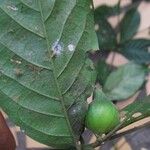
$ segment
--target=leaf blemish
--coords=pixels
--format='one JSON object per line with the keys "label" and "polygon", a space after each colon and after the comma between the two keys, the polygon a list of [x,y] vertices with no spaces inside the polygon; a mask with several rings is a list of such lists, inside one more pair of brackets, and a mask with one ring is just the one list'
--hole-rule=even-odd
{"label": "leaf blemish", "polygon": [[97,24],[95,24],[95,27],[94,27],[97,32],[99,29],[99,25]]}
{"label": "leaf blemish", "polygon": [[15,71],[15,75],[18,77],[21,77],[23,75],[23,71],[21,69],[17,68],[15,68],[14,71]]}
{"label": "leaf blemish", "polygon": [[92,3],[90,6],[90,9],[93,9]]}
{"label": "leaf blemish", "polygon": [[35,30],[39,31],[38,30],[38,27],[36,26],[35,25]]}
{"label": "leaf blemish", "polygon": [[22,62],[19,60],[10,59],[10,61],[17,64],[21,64]]}
{"label": "leaf blemish", "polygon": [[35,66],[31,64],[28,64],[29,71],[30,70],[34,72],[39,74],[43,69],[43,68]]}
{"label": "leaf blemish", "polygon": [[75,50],[75,46],[73,44],[69,44],[68,47],[69,51],[71,51],[71,52]]}
{"label": "leaf blemish", "polygon": [[32,51],[28,53],[27,52],[27,57],[30,59],[32,59],[33,52]]}
{"label": "leaf blemish", "polygon": [[6,7],[9,9],[15,11],[17,11],[19,9],[15,6],[11,5],[10,7],[10,5]]}
{"label": "leaf blemish", "polygon": [[61,42],[57,39],[52,45],[53,56],[54,55],[60,55],[63,50],[63,43]]}
{"label": "leaf blemish", "polygon": [[135,118],[136,118],[142,115],[142,113],[141,112],[137,112],[133,114],[132,117]]}

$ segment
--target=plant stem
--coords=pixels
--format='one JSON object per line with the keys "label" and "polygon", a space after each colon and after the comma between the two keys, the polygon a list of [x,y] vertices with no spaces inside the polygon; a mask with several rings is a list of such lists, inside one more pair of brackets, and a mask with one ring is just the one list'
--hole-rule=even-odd
{"label": "plant stem", "polygon": [[144,124],[133,128],[123,132],[110,136],[107,136],[106,138],[106,136],[102,139],[104,140],[98,141],[97,141],[94,143],[90,145],[95,148],[100,146],[103,142],[112,140],[116,139],[125,135],[133,132],[137,130],[141,129],[145,127],[149,127],[150,125],[150,121]]}
{"label": "plant stem", "polygon": [[92,0],[92,5],[91,3],[93,10],[95,9],[94,4],[94,0]]}
{"label": "plant stem", "polygon": [[109,140],[112,140],[118,138],[127,134],[129,134],[136,131],[137,130],[139,130],[145,127],[150,127],[150,121],[148,122],[143,124],[139,126],[134,127],[126,131],[116,134],[112,136],[111,136]]}

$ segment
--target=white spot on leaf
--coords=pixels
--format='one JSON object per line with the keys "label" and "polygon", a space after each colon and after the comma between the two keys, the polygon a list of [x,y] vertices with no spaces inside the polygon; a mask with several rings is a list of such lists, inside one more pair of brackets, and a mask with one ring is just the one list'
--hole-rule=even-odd
{"label": "white spot on leaf", "polygon": [[17,64],[21,64],[22,62],[19,60],[10,59],[10,61]]}
{"label": "white spot on leaf", "polygon": [[63,50],[63,43],[62,43],[58,40],[56,40],[52,45],[52,50],[54,54],[59,55],[60,55]]}
{"label": "white spot on leaf", "polygon": [[135,118],[136,118],[142,115],[142,113],[140,112],[136,112],[136,113],[131,116]]}
{"label": "white spot on leaf", "polygon": [[36,26],[35,25],[35,30],[38,31],[38,27]]}
{"label": "white spot on leaf", "polygon": [[28,54],[27,52],[27,57],[30,59],[32,59],[33,52],[31,50]]}
{"label": "white spot on leaf", "polygon": [[92,3],[90,6],[90,9],[93,9]]}
{"label": "white spot on leaf", "polygon": [[15,11],[19,10],[18,9],[16,6],[10,5],[6,7],[9,9]]}
{"label": "white spot on leaf", "polygon": [[73,44],[69,44],[68,47],[69,51],[74,51],[75,50],[75,46]]}
{"label": "white spot on leaf", "polygon": [[21,64],[22,62],[18,60],[16,60],[17,65],[18,64]]}
{"label": "white spot on leaf", "polygon": [[95,27],[94,27],[97,32],[99,29],[99,25],[97,24],[95,24]]}

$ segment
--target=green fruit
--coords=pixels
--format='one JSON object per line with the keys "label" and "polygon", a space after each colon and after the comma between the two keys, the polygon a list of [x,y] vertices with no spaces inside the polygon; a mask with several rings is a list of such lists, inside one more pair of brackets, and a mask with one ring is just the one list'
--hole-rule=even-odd
{"label": "green fruit", "polygon": [[95,97],[94,101],[90,104],[86,117],[86,124],[87,128],[94,132],[94,133],[99,134],[105,134],[109,132],[116,127],[119,123],[120,122],[119,117],[119,113],[117,109],[113,103],[107,99],[107,97],[99,90],[98,89],[95,93]]}

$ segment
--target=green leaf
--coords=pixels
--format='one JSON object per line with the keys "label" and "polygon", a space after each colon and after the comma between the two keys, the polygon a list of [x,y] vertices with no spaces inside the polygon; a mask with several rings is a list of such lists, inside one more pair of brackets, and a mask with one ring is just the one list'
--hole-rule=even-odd
{"label": "green leaf", "polygon": [[98,26],[97,35],[99,44],[99,48],[102,49],[107,50],[111,50],[115,48],[117,43],[116,36],[116,35],[113,28],[111,26],[106,19],[101,19],[100,21],[99,19]]}
{"label": "green leaf", "polygon": [[40,142],[53,147],[66,149],[71,147],[75,147],[75,143],[79,140],[74,132],[72,125],[72,120],[69,119],[71,114],[67,112],[76,102],[84,102],[93,90],[93,85],[95,81],[95,70],[91,69],[92,62],[87,57],[87,52],[95,47],[95,43],[91,43],[91,37],[95,37],[93,14],[89,6],[91,5],[91,0],[68,1],[68,0],[57,1],[53,0],[37,0],[0,0],[0,106],[18,126],[25,130],[26,134]]}
{"label": "green leaf", "polygon": [[94,148],[92,146],[88,145],[85,146],[81,149],[84,150],[94,150]]}
{"label": "green leaf", "polygon": [[102,5],[96,8],[94,12],[95,17],[95,21],[98,22],[100,19],[109,17],[115,15],[117,15],[119,13],[118,10],[119,12],[118,8],[118,4],[117,4],[113,6],[103,5]]}
{"label": "green leaf", "polygon": [[122,127],[124,127],[137,121],[150,116],[150,96],[148,96],[140,100],[138,100],[124,108],[124,109],[121,110],[128,119],[123,123]]}
{"label": "green leaf", "polygon": [[107,64],[106,63],[104,60],[99,60],[97,64],[96,65],[97,74],[97,78],[101,85],[105,85],[104,84],[107,78],[111,71],[110,68],[111,67]]}
{"label": "green leaf", "polygon": [[127,12],[122,20],[120,24],[120,37],[121,43],[122,43],[130,39],[134,36],[137,31],[140,24],[140,15],[137,9],[138,8],[133,8],[128,11]]}
{"label": "green leaf", "polygon": [[120,67],[115,71],[110,74],[107,79],[104,86],[104,91],[108,97],[112,100],[122,100],[130,97],[131,96],[141,87],[145,80],[145,68],[144,68],[141,66],[133,63],[129,63]]}
{"label": "green leaf", "polygon": [[132,40],[125,43],[124,44],[121,49],[122,50],[121,53],[130,60],[132,60],[136,62],[137,63],[141,63],[139,64],[143,63],[148,64],[150,63],[150,54],[148,50],[148,48],[150,45],[150,40],[146,39],[134,39],[136,40]]}

